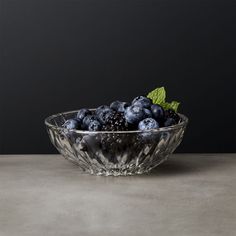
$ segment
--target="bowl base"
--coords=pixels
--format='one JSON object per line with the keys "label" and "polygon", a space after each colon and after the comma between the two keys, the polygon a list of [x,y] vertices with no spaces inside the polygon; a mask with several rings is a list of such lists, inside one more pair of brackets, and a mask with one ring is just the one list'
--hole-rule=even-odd
{"label": "bowl base", "polygon": [[113,177],[122,176],[126,176],[139,175],[147,173],[150,170],[142,171],[132,171],[128,170],[126,171],[122,171],[118,169],[112,169],[110,170],[100,170],[95,172],[93,171],[87,171],[85,172],[92,175],[101,176],[115,176]]}
{"label": "bowl base", "polygon": [[[101,168],[97,169],[85,169],[84,172],[91,175],[100,176],[115,176],[113,177],[120,176],[129,176],[145,174],[148,172],[149,172],[156,166],[148,167],[144,168],[140,166],[140,167],[129,166],[127,167],[126,165],[126,168],[109,168],[105,169]],[[161,162],[158,164],[159,165]]]}

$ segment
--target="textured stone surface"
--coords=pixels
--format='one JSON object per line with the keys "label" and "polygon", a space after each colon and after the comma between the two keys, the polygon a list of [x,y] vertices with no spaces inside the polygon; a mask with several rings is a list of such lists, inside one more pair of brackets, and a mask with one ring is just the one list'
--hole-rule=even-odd
{"label": "textured stone surface", "polygon": [[95,235],[99,236],[118,235],[141,236],[145,235],[176,236],[234,236],[236,231],[236,154],[178,154],[165,163],[159,166],[148,175],[121,177],[113,177],[91,176],[80,172],[78,168],[58,155],[38,155],[0,156],[0,236],[27,236],[31,235],[64,236],[78,235],[85,236]]}

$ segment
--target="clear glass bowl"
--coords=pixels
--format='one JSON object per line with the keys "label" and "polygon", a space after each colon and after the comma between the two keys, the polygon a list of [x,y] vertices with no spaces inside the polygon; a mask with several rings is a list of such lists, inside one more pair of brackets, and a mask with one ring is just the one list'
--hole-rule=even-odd
{"label": "clear glass bowl", "polygon": [[68,160],[76,164],[84,171],[91,174],[98,175],[112,176],[142,174],[146,173],[164,161],[177,147],[181,143],[188,120],[186,116],[179,114],[181,118],[181,122],[176,125],[148,131],[96,131],[96,132],[76,130],[69,130],[62,127],[65,121],[76,116],[77,111],[71,111],[50,116],[45,121],[45,122],[50,139],[52,143],[61,154]]}

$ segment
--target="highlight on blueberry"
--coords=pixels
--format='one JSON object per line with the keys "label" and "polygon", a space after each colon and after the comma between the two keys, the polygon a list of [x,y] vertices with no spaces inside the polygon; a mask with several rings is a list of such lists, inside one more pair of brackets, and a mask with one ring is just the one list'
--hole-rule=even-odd
{"label": "highlight on blueberry", "polygon": [[125,114],[125,118],[127,122],[133,125],[138,124],[141,120],[145,118],[145,114],[144,109],[140,106],[133,105],[131,106],[130,106],[126,109]]}
{"label": "highlight on blueberry", "polygon": [[110,107],[106,105],[102,105],[98,107],[95,112],[96,115],[99,115],[99,113],[105,111],[106,110],[110,110]]}
{"label": "highlight on blueberry", "polygon": [[92,121],[97,120],[97,117],[94,115],[88,115],[83,119],[82,124],[82,128],[85,130],[87,130],[89,126],[89,125]]}
{"label": "highlight on blueberry", "polygon": [[97,120],[93,120],[89,123],[88,128],[88,130],[91,131],[100,131],[101,129],[101,125],[99,121]]}
{"label": "highlight on blueberry", "polygon": [[139,96],[133,99],[135,100],[132,101],[132,105],[135,105],[140,106],[144,108],[150,108],[150,107],[152,103],[151,99],[144,96]]}
{"label": "highlight on blueberry", "polygon": [[78,120],[74,119],[70,119],[66,121],[63,125],[64,128],[69,129],[78,129],[79,128],[79,124]]}
{"label": "highlight on blueberry", "polygon": [[81,122],[82,122],[85,117],[85,116],[90,115],[91,115],[91,111],[89,109],[83,108],[84,109],[80,109],[77,114],[76,119]]}
{"label": "highlight on blueberry", "polygon": [[110,104],[110,108],[116,111],[121,112],[125,112],[126,108],[130,105],[126,102],[122,102],[117,100],[118,101],[115,101]]}
{"label": "highlight on blueberry", "polygon": [[153,104],[152,106],[151,104],[151,109],[153,117],[157,120],[160,120],[164,118],[165,112],[163,108],[159,105],[155,104]]}
{"label": "highlight on blueberry", "polygon": [[139,130],[145,131],[148,130],[157,129],[159,128],[159,124],[158,123],[155,119],[151,118],[147,118],[139,122],[138,126]]}

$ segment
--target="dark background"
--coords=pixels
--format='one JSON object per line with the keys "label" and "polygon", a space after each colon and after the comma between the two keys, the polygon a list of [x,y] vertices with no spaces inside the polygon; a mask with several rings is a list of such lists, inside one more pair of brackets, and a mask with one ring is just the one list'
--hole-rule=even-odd
{"label": "dark background", "polygon": [[168,92],[169,100],[174,99],[181,101],[181,111],[190,117],[190,123],[184,141],[177,151],[182,152],[236,152],[236,138],[235,113],[236,109],[235,80],[233,76],[233,66],[235,62],[235,22],[233,18],[236,11],[232,1],[202,0],[131,0],[20,0],[0,0],[1,13],[0,28],[1,51],[0,102],[0,153],[51,153],[55,151],[48,139],[44,125],[44,118],[53,113],[110,103],[113,99],[130,100],[135,96],[146,93],[156,87],[165,86]]}

